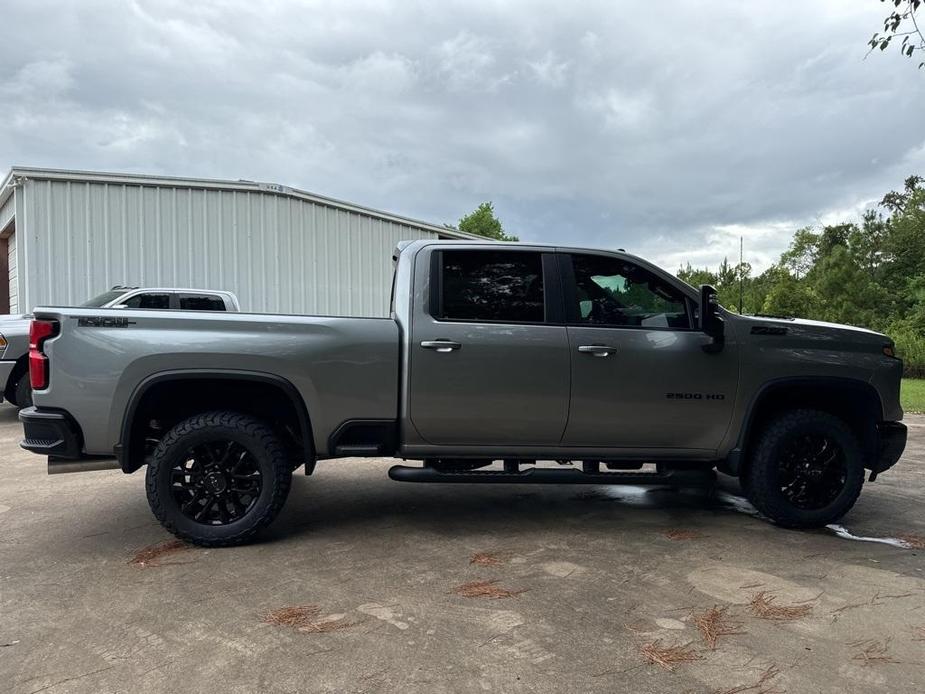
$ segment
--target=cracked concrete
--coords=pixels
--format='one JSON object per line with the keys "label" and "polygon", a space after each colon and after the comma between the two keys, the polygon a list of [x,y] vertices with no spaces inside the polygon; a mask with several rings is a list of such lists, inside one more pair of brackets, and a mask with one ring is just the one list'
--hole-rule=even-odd
{"label": "cracked concrete", "polygon": [[[291,496],[278,522],[252,546],[183,552],[181,562],[139,567],[128,563],[139,550],[169,538],[147,510],[141,475],[101,472],[48,477],[42,460],[17,448],[21,432],[13,409],[3,404],[0,417],[0,692],[346,692],[718,692],[763,681],[766,689],[791,692],[920,692],[925,688],[925,552],[837,537],[832,531],[794,532],[778,529],[751,515],[732,480],[723,480],[723,494],[713,499],[700,492],[554,487],[404,485],[387,480],[388,460],[320,462],[315,477],[296,476]],[[857,537],[925,536],[925,417],[909,417],[911,443],[898,467],[866,487],[857,506],[841,523]],[[298,605],[317,605],[322,614],[345,620],[350,626],[314,634],[264,623],[267,612]],[[714,652],[704,647],[691,614],[724,605],[746,633],[721,637]],[[775,622],[750,617],[746,604],[758,591],[768,591],[783,606],[808,601],[813,608],[803,619]],[[664,646],[691,644],[700,659],[667,670],[645,662],[638,649],[657,640]],[[463,598],[451,592],[460,583],[490,581],[528,591],[510,599]],[[469,563],[478,551],[501,558],[495,565]],[[887,648],[885,659],[871,659],[871,644]]]}

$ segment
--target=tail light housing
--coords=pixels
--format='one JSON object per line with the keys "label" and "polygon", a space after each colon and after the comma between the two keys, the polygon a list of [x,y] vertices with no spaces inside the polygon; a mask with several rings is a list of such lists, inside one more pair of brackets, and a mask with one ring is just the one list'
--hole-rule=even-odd
{"label": "tail light housing", "polygon": [[57,321],[35,319],[31,321],[29,340],[29,354],[28,358],[29,364],[30,382],[33,390],[41,390],[47,388],[49,384],[49,359],[43,352],[44,344],[46,340],[57,335],[59,325]]}

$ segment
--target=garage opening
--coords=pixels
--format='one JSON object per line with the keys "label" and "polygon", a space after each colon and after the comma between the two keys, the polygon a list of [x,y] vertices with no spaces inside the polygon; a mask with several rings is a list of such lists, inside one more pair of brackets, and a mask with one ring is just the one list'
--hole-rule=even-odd
{"label": "garage opening", "polygon": [[14,239],[15,227],[14,222],[11,221],[6,228],[0,231],[0,315],[9,314],[11,309],[10,296],[10,254],[15,252],[15,243]]}

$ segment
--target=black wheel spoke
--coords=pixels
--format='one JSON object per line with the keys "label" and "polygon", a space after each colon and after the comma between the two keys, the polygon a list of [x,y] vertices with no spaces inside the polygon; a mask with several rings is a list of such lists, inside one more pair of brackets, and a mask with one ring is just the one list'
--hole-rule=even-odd
{"label": "black wheel spoke", "polygon": [[210,525],[226,525],[242,518],[251,510],[260,495],[263,483],[263,478],[257,461],[247,448],[234,440],[222,438],[197,444],[189,449],[181,462],[170,471],[170,491],[175,502],[183,515],[195,522]]}
{"label": "black wheel spoke", "polygon": [[782,495],[796,507],[805,510],[819,510],[831,504],[841,493],[847,482],[847,462],[844,451],[838,443],[830,437],[822,434],[808,434],[793,437],[784,447],[780,454],[778,472],[778,484]]}

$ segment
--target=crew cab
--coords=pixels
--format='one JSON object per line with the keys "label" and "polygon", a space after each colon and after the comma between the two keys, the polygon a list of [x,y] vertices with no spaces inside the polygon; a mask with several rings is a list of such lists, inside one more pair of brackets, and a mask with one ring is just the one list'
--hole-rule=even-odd
{"label": "crew cab", "polygon": [[242,543],[274,519],[287,497],[293,471],[302,465],[310,475],[319,461],[383,455],[423,464],[392,466],[389,477],[398,481],[451,483],[696,484],[709,482],[717,470],[740,477],[749,499],[772,521],[788,527],[814,527],[832,522],[852,508],[868,473],[871,481],[898,461],[906,440],[898,394],[902,367],[887,336],[860,328],[801,320],[734,315],[717,304],[712,287],[694,288],[642,259],[623,252],[525,244],[418,241],[401,243],[395,251],[391,314],[387,319],[91,308],[36,308],[29,360],[36,407],[21,411],[26,449],[47,456],[49,472],[117,468],[128,474],[146,468],[147,501],[162,525],[182,539],[208,546]]}

